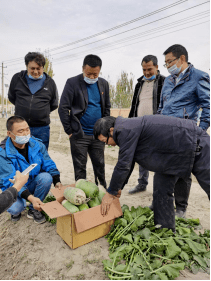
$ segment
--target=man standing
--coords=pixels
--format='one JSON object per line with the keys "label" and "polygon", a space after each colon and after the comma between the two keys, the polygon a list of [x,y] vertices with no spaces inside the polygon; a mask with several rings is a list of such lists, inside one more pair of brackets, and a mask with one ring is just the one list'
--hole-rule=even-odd
{"label": "man standing", "polygon": [[11,214],[11,221],[18,221],[21,217],[21,212],[26,208],[26,199],[32,203],[29,207],[27,217],[34,220],[37,223],[41,223],[45,222],[45,216],[39,211],[43,200],[44,200],[50,189],[52,182],[54,183],[55,187],[61,188],[63,186],[60,182],[60,174],[55,164],[51,159],[48,154],[44,144],[38,140],[30,136],[30,130],[29,126],[22,116],[12,116],[7,121],[7,132],[8,138],[4,147],[0,149],[0,187],[2,191],[6,190],[13,185],[10,181],[15,175],[17,170],[22,172],[32,164],[38,164],[29,174],[29,179],[26,184],[22,187],[18,193],[17,199],[7,211]]}
{"label": "man standing", "polygon": [[44,72],[45,60],[44,56],[42,54],[35,52],[29,52],[25,57],[26,71],[22,71],[14,75],[10,85],[8,94],[8,98],[11,103],[15,105],[15,115],[22,116],[26,120],[30,127],[31,133],[34,137],[42,140],[46,147],[47,150],[49,145],[50,129],[49,125],[50,123],[50,113],[58,107],[58,94],[56,85],[53,79],[49,75]]}
{"label": "man standing", "polygon": [[[193,120],[197,123],[198,112],[201,107],[202,111],[199,127],[206,131],[210,125],[210,79],[208,74],[197,69],[193,65],[188,62],[188,51],[181,45],[176,44],[171,46],[164,52],[165,58],[165,66],[170,74],[165,80],[162,91],[158,113],[164,115],[173,116],[181,118]],[[175,186],[175,192],[174,190],[176,209],[176,215],[180,217],[185,217],[191,185],[191,176],[184,179],[179,178]],[[181,138],[181,145],[183,140]]]}
{"label": "man standing", "polygon": [[95,55],[87,55],[84,60],[82,70],[83,73],[67,80],[66,84],[61,97],[59,108],[59,115],[65,131],[68,135],[70,139],[71,149],[75,175],[75,180],[82,179],[86,179],[86,174],[87,152],[89,155],[93,166],[96,184],[98,184],[98,180],[106,189],[104,156],[104,143],[94,139],[93,132],[93,128],[95,123],[99,118],[110,115],[110,110],[109,87],[108,82],[102,78],[98,77],[101,69],[102,63],[101,59]]}
{"label": "man standing", "polygon": [[[162,88],[165,78],[160,72],[158,69],[158,64],[157,57],[152,55],[148,55],[143,58],[142,63],[141,63],[144,75],[139,78],[135,88],[131,109],[129,114],[129,118],[132,117],[141,117],[145,115],[151,115],[156,114],[160,101],[160,97]],[[145,191],[148,183],[149,171],[145,169],[141,166],[139,166],[139,175],[138,184],[133,189],[129,191],[129,194],[133,194],[138,192]]]}

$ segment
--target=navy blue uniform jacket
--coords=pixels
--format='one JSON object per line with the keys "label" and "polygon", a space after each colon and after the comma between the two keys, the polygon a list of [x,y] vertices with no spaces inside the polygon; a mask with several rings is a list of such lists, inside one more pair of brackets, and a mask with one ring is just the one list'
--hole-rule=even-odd
{"label": "navy blue uniform jacket", "polygon": [[115,123],[113,135],[113,139],[120,148],[118,160],[114,170],[108,191],[111,194],[116,195],[118,190],[123,188],[127,182],[133,169],[135,162],[136,162],[147,170],[165,174],[176,175],[182,178],[185,178],[189,176],[192,170],[194,162],[198,136],[205,132],[196,125],[194,121],[161,115],[151,115],[147,116],[132,118],[128,118],[118,117]]}

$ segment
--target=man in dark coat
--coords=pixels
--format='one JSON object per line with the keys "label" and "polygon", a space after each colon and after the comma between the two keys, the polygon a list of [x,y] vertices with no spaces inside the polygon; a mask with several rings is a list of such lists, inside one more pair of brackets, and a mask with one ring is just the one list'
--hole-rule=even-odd
{"label": "man in dark coat", "polygon": [[82,69],[83,73],[67,80],[65,87],[62,94],[59,109],[59,115],[65,131],[70,138],[71,150],[75,174],[75,180],[82,179],[86,179],[86,172],[87,154],[89,154],[93,166],[96,184],[98,184],[98,180],[106,189],[104,156],[104,144],[98,140],[95,140],[93,134],[93,128],[96,121],[102,117],[110,115],[110,110],[109,87],[108,82],[102,78],[98,77],[100,73],[102,62],[98,56],[94,55],[87,55],[84,60]]}
{"label": "man in dark coat", "polygon": [[147,169],[155,172],[153,197],[154,203],[154,218],[155,224],[161,225],[162,228],[167,228],[175,230],[174,198],[173,194],[175,184],[179,177],[184,178],[189,177],[191,172],[194,174],[200,185],[210,197],[210,136],[201,128],[197,127],[194,121],[159,115],[150,115],[136,118],[122,118],[106,117],[97,121],[94,128],[94,136],[103,142],[113,146],[118,145],[120,149],[118,161],[114,169],[109,188],[102,202],[102,214],[105,215],[108,211],[113,199],[124,186],[127,182],[133,170],[135,162]]}
{"label": "man in dark coat", "polygon": [[[139,78],[137,83],[135,87],[131,108],[129,115],[129,117],[141,117],[145,115],[151,115],[156,114],[160,102],[160,98],[162,87],[164,83],[165,77],[161,75],[158,69],[158,64],[157,57],[152,55],[148,55],[143,58],[141,63],[143,72],[144,75]],[[133,189],[129,191],[129,194],[133,194],[139,192],[145,191],[148,184],[149,171],[145,169],[139,165],[139,176],[138,183]]]}
{"label": "man in dark coat", "polygon": [[29,125],[32,136],[42,140],[48,151],[50,133],[50,113],[58,108],[58,93],[56,85],[54,81],[48,74],[44,72],[44,67],[46,62],[45,57],[41,54],[37,52],[29,52],[25,57],[26,70],[15,74],[12,79],[10,85],[8,94],[8,98],[11,103],[15,105],[15,114],[24,118]]}

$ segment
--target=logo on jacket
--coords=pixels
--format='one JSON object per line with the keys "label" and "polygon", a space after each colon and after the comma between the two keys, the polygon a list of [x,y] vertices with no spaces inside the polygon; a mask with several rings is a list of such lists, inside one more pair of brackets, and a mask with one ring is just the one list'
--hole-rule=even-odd
{"label": "logo on jacket", "polygon": [[43,88],[46,90],[48,90],[48,88]]}

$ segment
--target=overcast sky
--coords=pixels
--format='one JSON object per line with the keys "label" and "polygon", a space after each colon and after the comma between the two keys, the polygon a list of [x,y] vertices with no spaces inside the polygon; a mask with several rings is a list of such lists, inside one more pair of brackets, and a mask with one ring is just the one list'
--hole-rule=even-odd
{"label": "overcast sky", "polygon": [[[134,75],[134,83],[142,75],[141,62],[142,58],[149,54],[156,55],[158,59],[159,69],[163,75],[167,76],[169,72],[163,67],[164,61],[163,53],[170,45],[179,44],[185,46],[189,54],[189,61],[197,68],[209,73],[210,65],[210,29],[209,2],[205,0],[181,0],[179,4],[167,9],[167,6],[180,1],[174,0],[107,0],[101,1],[91,0],[87,1],[81,0],[0,0],[0,36],[1,40],[0,49],[0,62],[4,61],[5,69],[5,84],[9,83],[14,74],[25,69],[24,56],[30,51],[39,51],[43,52],[48,49],[53,63],[54,78],[61,96],[67,78],[81,74],[84,55],[92,53],[100,56],[103,62],[102,69],[102,77],[109,78],[114,85],[123,70]],[[128,25],[78,43],[74,42],[133,20],[138,18],[140,19]],[[149,16],[140,18],[153,12],[157,12]],[[59,48],[66,44],[70,46]],[[15,61],[8,61],[13,59],[20,59]],[[157,13],[160,8],[164,10]],[[197,5],[201,6],[190,9]],[[51,49],[58,48],[56,51]]]}

